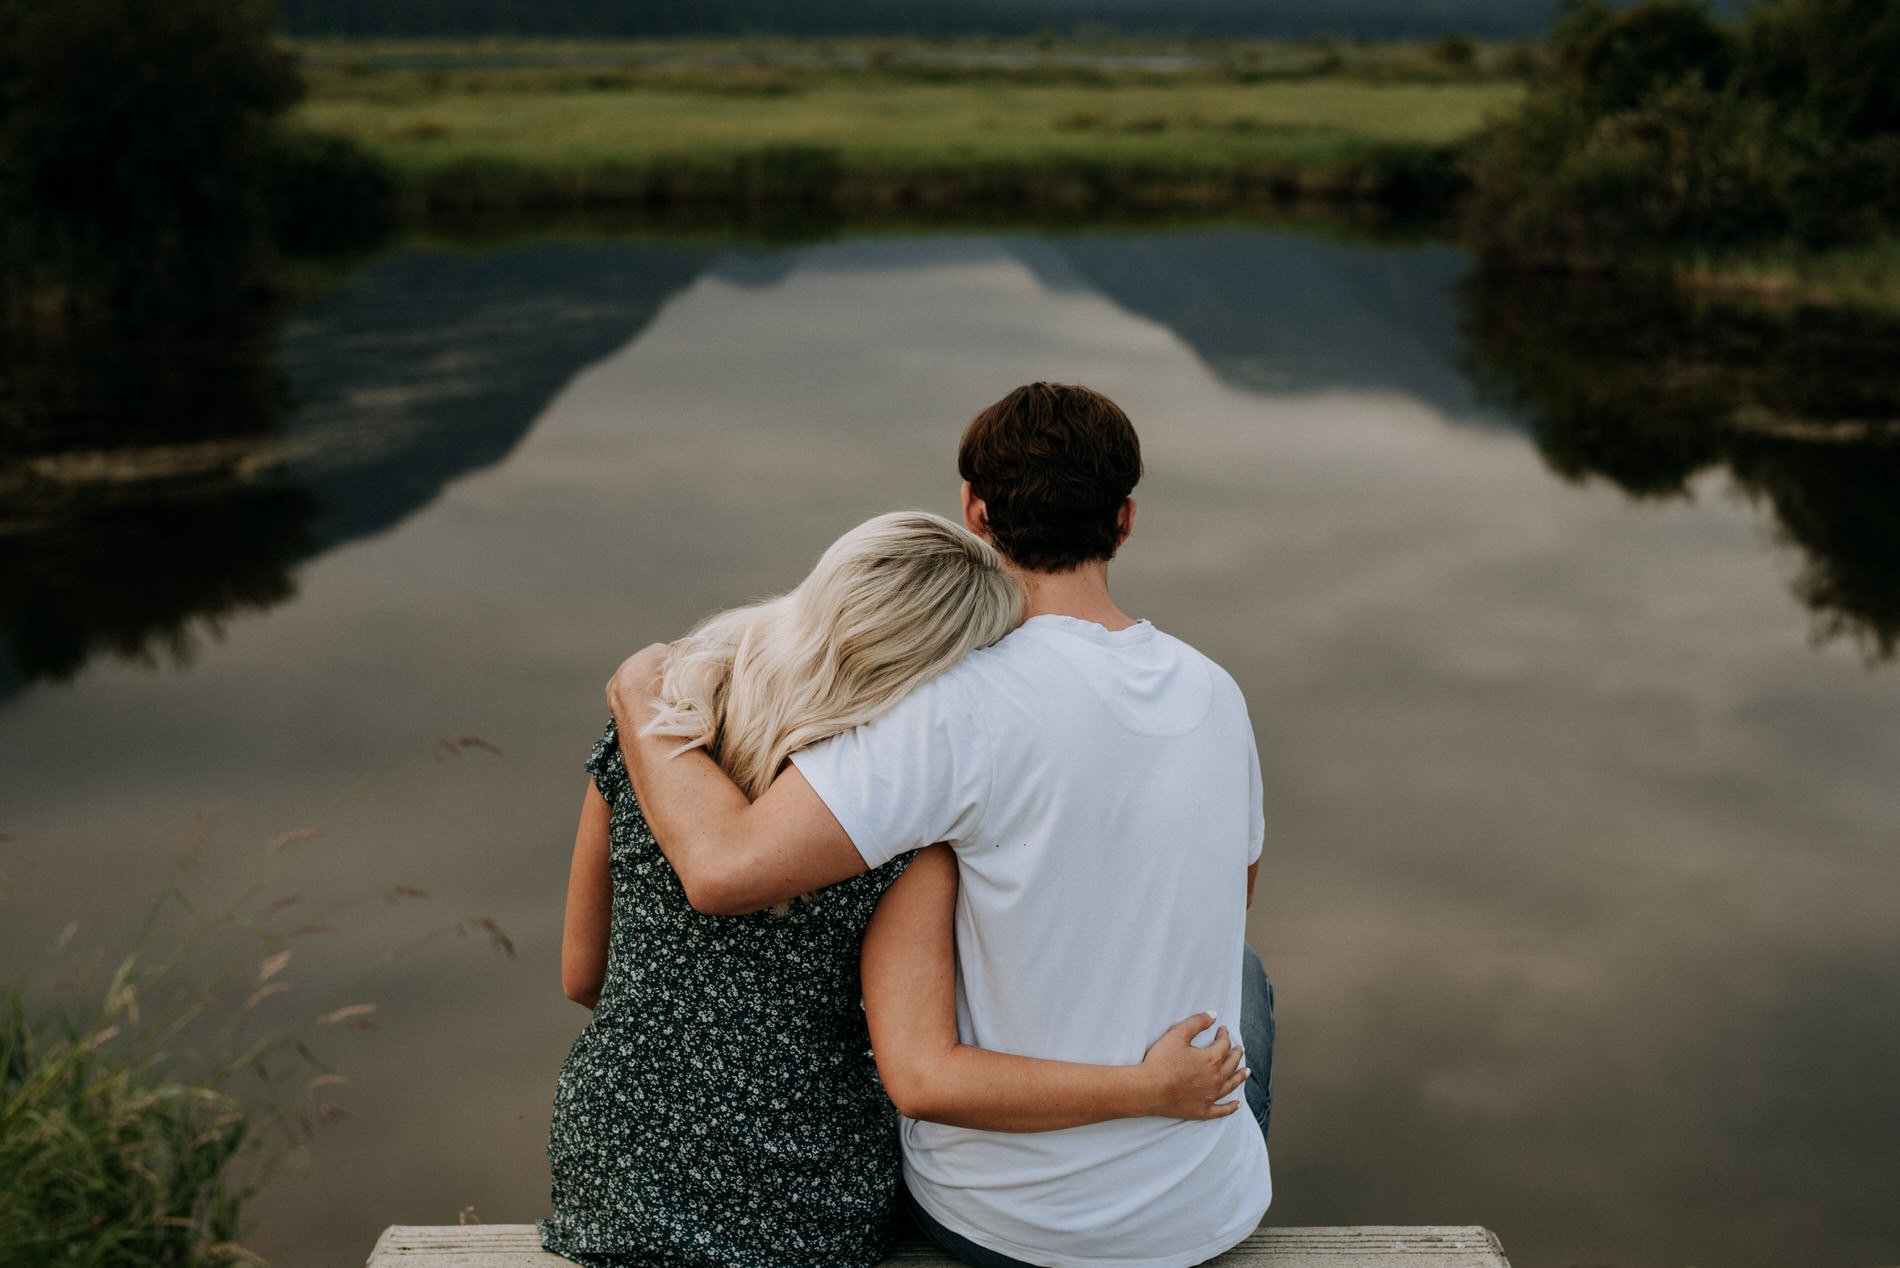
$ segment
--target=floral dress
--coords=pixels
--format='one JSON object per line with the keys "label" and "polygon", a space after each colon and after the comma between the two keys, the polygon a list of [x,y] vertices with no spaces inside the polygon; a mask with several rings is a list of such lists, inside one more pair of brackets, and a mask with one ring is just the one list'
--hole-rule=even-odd
{"label": "floral dress", "polygon": [[592,1018],[569,1052],[558,1077],[549,1142],[554,1214],[538,1225],[545,1247],[581,1264],[673,1268],[846,1268],[874,1265],[886,1254],[899,1162],[894,1116],[871,1061],[858,972],[861,937],[880,897],[912,855],[790,903],[789,909],[733,918],[694,912],[635,800],[612,721],[585,764],[610,808],[611,935],[603,988]]}

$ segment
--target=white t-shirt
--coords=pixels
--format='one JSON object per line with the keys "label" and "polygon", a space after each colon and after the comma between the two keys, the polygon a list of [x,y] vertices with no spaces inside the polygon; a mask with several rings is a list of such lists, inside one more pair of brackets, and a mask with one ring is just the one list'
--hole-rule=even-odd
{"label": "white t-shirt", "polygon": [[[1207,658],[1144,621],[1121,631],[1067,616],[1041,615],[912,693],[875,721],[797,753],[792,758],[871,867],[930,842],[950,841],[959,860],[957,1013],[961,1040],[990,1050],[1088,1063],[1135,1063],[1166,1028],[1198,1011],[1214,1011],[1237,1038],[1247,866],[1259,857],[1264,832],[1259,764],[1243,697],[1231,677]],[[905,1177],[916,1200],[945,1227],[1016,1259],[1063,1268],[1175,1268],[1204,1261],[1243,1239],[1259,1223],[1271,1197],[1267,1152],[1246,1108],[1217,1120],[1123,1119],[1045,1133],[994,1133],[902,1119]]]}

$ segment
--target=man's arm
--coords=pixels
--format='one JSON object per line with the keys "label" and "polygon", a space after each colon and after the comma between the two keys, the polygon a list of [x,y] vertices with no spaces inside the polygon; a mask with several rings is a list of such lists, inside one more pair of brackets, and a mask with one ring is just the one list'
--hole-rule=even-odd
{"label": "man's arm", "polygon": [[710,914],[732,915],[753,912],[864,872],[869,869],[841,825],[796,768],[789,766],[754,803],[701,748],[669,756],[681,743],[676,737],[645,735],[668,647],[656,643],[625,661],[607,686],[608,704],[614,716],[629,777],[660,848],[674,868],[694,909]]}
{"label": "man's arm", "polygon": [[1032,1132],[1055,1130],[1125,1117],[1162,1116],[1196,1120],[1223,1117],[1236,1111],[1243,1100],[1223,1101],[1244,1083],[1243,1053],[1221,1026],[1208,1047],[1193,1047],[1194,1038],[1218,1024],[1212,1014],[1200,1013],[1173,1026],[1152,1045],[1140,1065],[1104,1065],[1041,1059],[986,1050],[961,1043],[956,1028],[954,922],[957,882],[956,861],[946,845],[924,849],[883,896],[866,931],[861,952],[862,991],[875,1059],[885,1090],[901,1113],[913,1118],[987,1131]]}

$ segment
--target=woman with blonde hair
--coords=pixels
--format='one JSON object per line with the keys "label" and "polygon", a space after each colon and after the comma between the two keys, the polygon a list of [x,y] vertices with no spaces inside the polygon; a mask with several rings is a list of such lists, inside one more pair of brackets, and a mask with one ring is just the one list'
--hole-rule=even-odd
{"label": "woman with blonde hair", "polygon": [[[540,1224],[544,1246],[581,1264],[713,1268],[867,1268],[888,1253],[899,1168],[894,1111],[876,1077],[859,981],[860,949],[884,894],[899,885],[914,854],[757,915],[722,917],[698,913],[656,844],[630,785],[612,721],[585,764],[590,776],[571,867],[562,961],[564,991],[594,1013],[560,1070],[549,1141],[554,1213]],[[716,615],[672,647],[651,729],[707,751],[750,797],[767,787],[793,751],[876,718],[902,697],[1018,624],[1022,598],[993,547],[939,516],[899,512],[875,518],[841,537],[790,594]],[[1199,1120],[1231,1113],[1246,1073],[1223,1028],[1206,1048],[1190,1042],[1213,1022],[1203,1013],[1170,1029],[1137,1066],[1092,1066],[988,1052],[956,1043],[951,1001],[954,966],[947,936],[920,945],[886,937],[873,944],[916,989],[879,992],[880,1030],[917,1049],[893,1055],[931,1084],[919,1114],[986,1130],[1039,1131],[1146,1114]]]}

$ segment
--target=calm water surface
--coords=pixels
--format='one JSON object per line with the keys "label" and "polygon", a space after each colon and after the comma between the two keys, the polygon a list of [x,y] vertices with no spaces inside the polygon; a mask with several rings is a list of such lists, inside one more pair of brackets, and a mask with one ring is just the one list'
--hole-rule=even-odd
{"label": "calm water surface", "polygon": [[[379,1030],[325,1032],[321,1053],[351,1078],[295,1167],[258,1203],[256,1245],[287,1267],[357,1261],[385,1224],[532,1220],[546,1209],[546,1114],[558,1064],[585,1016],[558,992],[559,928],[568,854],[606,677],[622,655],[727,603],[787,587],[845,526],[897,506],[955,512],[954,443],[967,416],[1022,380],[1076,379],[1110,392],[1138,421],[1148,462],[1136,535],[1114,568],[1123,602],[1232,669],[1249,698],[1265,765],[1270,832],[1251,930],[1279,990],[1274,1222],[1490,1225],[1519,1266],[1873,1264],[1900,1258],[1900,670],[1893,667],[1900,468],[1873,421],[1900,417],[1892,331],[1757,328],[1615,296],[1488,288],[1456,253],[1237,231],[1166,235],[876,240],[794,249],[573,242],[389,255],[247,346],[16,351],[3,392],[20,436],[0,484],[0,754],[0,953],[10,972],[56,976],[50,944],[75,919],[73,946],[120,949],[200,816],[216,816],[194,885],[255,876],[264,840],[315,823],[265,896],[297,896],[290,916],[360,899],[300,948],[267,1012],[373,1000]],[[519,951],[510,961],[475,938],[437,941],[363,986],[352,974],[403,939],[475,913],[493,918]],[[468,735],[501,749],[442,752],[438,739]]]}

